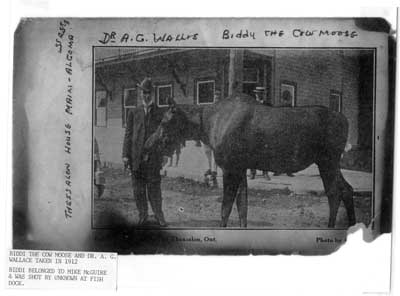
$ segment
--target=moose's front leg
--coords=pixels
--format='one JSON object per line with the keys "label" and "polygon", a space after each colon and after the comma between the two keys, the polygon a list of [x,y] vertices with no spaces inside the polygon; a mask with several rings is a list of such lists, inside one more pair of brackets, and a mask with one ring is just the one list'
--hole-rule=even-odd
{"label": "moose's front leg", "polygon": [[226,227],[228,222],[229,217],[231,212],[234,200],[236,196],[241,179],[241,175],[234,172],[228,170],[224,170],[223,175],[223,198],[222,202],[221,215],[222,219],[221,220],[220,227]]}

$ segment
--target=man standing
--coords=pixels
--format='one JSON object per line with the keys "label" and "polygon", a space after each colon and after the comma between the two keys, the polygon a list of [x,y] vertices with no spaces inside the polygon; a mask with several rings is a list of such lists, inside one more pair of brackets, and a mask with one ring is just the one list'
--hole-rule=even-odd
{"label": "man standing", "polygon": [[163,112],[157,108],[152,97],[153,84],[150,78],[145,78],[142,83],[137,85],[140,90],[143,105],[141,107],[133,108],[128,115],[123,146],[123,161],[125,166],[129,166],[131,170],[133,190],[139,215],[139,225],[142,226],[146,224],[148,219],[148,199],[158,224],[162,227],[167,226],[162,210],[161,181],[160,172],[163,158],[161,154],[155,151],[144,151],[144,145],[149,136],[155,132],[161,121]]}

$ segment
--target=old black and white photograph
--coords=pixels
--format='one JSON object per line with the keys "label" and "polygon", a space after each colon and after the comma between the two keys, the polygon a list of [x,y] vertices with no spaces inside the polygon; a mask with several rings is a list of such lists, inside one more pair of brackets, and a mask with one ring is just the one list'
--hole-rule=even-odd
{"label": "old black and white photograph", "polygon": [[159,228],[187,228],[316,229],[336,228],[345,229],[357,223],[370,226],[374,209],[373,178],[375,79],[375,50],[370,48],[222,48],[120,47],[93,47],[93,199],[92,226],[96,229],[112,229],[118,227]]}
{"label": "old black and white photograph", "polygon": [[394,43],[389,37],[390,26],[382,19],[301,19],[288,23],[281,19],[222,20],[218,19],[25,19],[15,31],[15,49],[14,119],[13,242],[15,248],[81,250],[127,254],[281,254],[330,254],[345,244],[348,232],[365,229],[365,240],[370,241],[391,229],[393,117],[390,61]]}
{"label": "old black and white photograph", "polygon": [[[68,289],[108,289],[138,294],[204,293],[235,294],[277,291],[279,295],[312,295],[311,290],[326,295],[356,295],[389,291],[392,287],[396,220],[394,197],[397,193],[395,156],[396,29],[393,9],[348,9],[343,6],[330,10],[330,17],[318,17],[306,8],[281,10],[294,17],[281,17],[274,6],[241,4],[238,10],[259,12],[258,17],[229,17],[229,5],[224,6],[225,16],[218,16],[217,3],[192,6],[192,14],[183,17],[154,15],[172,5],[167,2],[141,18],[140,2],[129,7],[117,7],[118,0],[105,6],[111,14],[93,14],[99,6],[88,5],[91,18],[83,15],[85,3],[76,6],[83,11],[76,17],[68,17],[68,9],[48,16],[39,12],[20,16],[9,35],[14,38],[10,46],[10,138],[10,196],[5,202],[7,206],[6,285],[8,289]],[[202,7],[207,9],[207,16],[196,15]],[[41,2],[43,12],[48,10],[47,0]],[[335,15],[339,10],[347,11],[342,18]]]}

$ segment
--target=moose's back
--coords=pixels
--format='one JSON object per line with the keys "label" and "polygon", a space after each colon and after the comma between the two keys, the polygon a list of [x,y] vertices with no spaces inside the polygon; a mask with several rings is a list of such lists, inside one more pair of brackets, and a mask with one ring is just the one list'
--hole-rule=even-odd
{"label": "moose's back", "polygon": [[288,171],[293,172],[301,170],[313,163],[322,155],[336,157],[341,154],[346,144],[348,128],[347,120],[342,114],[332,111],[325,107],[319,106],[289,107],[271,107],[262,105],[250,97],[246,96],[235,97],[224,99],[215,105],[204,109],[204,124],[211,146],[214,150],[217,162],[222,166],[233,166],[262,169],[283,172]]}

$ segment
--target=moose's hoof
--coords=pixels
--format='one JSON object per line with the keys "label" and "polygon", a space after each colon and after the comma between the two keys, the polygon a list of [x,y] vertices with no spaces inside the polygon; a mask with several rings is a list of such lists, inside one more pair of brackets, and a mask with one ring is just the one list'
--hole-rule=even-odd
{"label": "moose's hoof", "polygon": [[241,221],[240,222],[240,228],[247,228],[247,222]]}
{"label": "moose's hoof", "polygon": [[349,219],[348,226],[349,227],[354,226],[356,223],[355,217],[354,219]]}

